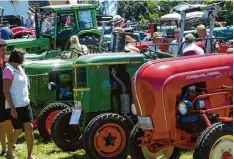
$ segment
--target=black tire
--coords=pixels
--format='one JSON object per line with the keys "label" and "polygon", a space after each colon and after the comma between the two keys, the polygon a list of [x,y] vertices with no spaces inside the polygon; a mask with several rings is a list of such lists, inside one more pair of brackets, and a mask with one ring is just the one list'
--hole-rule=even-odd
{"label": "black tire", "polygon": [[60,111],[64,109],[68,108],[68,105],[67,105],[63,103],[52,103],[48,105],[41,111],[41,113],[39,115],[37,126],[38,126],[38,130],[40,135],[43,139],[45,141],[49,141],[51,140],[51,136],[49,132],[47,131],[46,126],[46,121],[48,117],[52,112],[60,110],[58,111]]}
{"label": "black tire", "polygon": [[[139,146],[141,143],[141,141],[137,138],[144,136],[144,131],[138,127],[138,124],[136,124],[132,130],[130,134],[129,141],[129,150],[131,157],[131,159],[149,159],[151,158],[146,158],[143,153],[142,150],[143,149]],[[170,157],[170,159],[179,159],[181,153],[179,148],[174,148],[174,151]]]}
{"label": "black tire", "polygon": [[[89,122],[84,131],[83,140],[83,146],[86,151],[86,153],[89,157],[91,159],[125,159],[128,155],[128,148],[127,150],[128,144],[128,140],[127,138],[130,134],[131,129],[133,128],[133,124],[128,120],[122,116],[118,114],[110,113],[105,113],[97,116]],[[117,145],[117,149],[112,153],[106,153],[102,152],[102,154],[99,153],[95,147],[95,135],[97,138],[97,131],[104,126],[108,126],[105,124],[111,124],[111,129],[108,130],[116,130],[116,132],[119,132],[121,141],[119,147]],[[108,137],[103,137],[103,143],[106,143],[107,146],[112,146],[117,143],[118,144],[119,139],[117,142],[115,142],[116,138],[114,135],[113,137],[111,133],[106,130],[105,130],[101,132],[105,132],[108,133]],[[108,145],[107,144],[107,140],[109,139],[113,142],[109,141]],[[100,132],[102,131],[98,132],[102,135]],[[121,135],[125,135],[125,137],[123,136]],[[121,148],[120,150],[118,149]]]}
{"label": "black tire", "polygon": [[[69,125],[69,123],[72,113],[73,109],[72,108],[68,108],[63,110],[56,116],[52,125],[51,136],[53,141],[58,147],[64,151],[75,151],[82,147],[82,133],[78,126],[76,125]],[[82,115],[79,122],[80,123],[82,123]]]}
{"label": "black tire", "polygon": [[[194,159],[209,159],[211,150],[212,148],[218,140],[222,137],[226,135],[230,135],[233,136],[233,125],[219,122],[219,123],[212,124],[212,125],[202,132],[201,136],[198,138],[196,143],[194,151],[193,156]],[[232,145],[230,148],[224,148],[227,149],[229,152],[229,149],[233,150],[232,149]],[[215,156],[218,158],[220,158],[220,156]]]}

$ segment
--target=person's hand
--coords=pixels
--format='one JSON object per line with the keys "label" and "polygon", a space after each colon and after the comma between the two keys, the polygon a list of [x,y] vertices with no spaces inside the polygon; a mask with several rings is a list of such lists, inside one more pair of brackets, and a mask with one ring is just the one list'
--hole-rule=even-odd
{"label": "person's hand", "polygon": [[16,119],[18,116],[17,112],[15,108],[12,108],[11,111],[11,116]]}

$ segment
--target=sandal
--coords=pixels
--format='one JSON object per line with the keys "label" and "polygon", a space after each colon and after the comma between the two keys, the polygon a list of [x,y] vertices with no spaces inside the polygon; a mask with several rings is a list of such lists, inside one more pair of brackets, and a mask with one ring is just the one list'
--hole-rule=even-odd
{"label": "sandal", "polygon": [[7,152],[6,157],[8,159],[18,159],[12,154],[8,154]]}
{"label": "sandal", "polygon": [[7,149],[3,149],[0,155],[1,156],[5,156],[7,153]]}

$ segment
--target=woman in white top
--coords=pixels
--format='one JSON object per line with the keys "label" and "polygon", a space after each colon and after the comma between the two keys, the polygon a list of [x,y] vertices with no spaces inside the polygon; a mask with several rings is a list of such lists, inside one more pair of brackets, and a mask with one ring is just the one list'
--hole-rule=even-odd
{"label": "woman in white top", "polygon": [[23,49],[19,49],[15,48],[12,52],[9,59],[9,63],[8,64],[4,70],[3,77],[3,90],[5,95],[6,101],[5,108],[10,110],[11,116],[11,120],[14,130],[14,132],[11,137],[9,142],[8,143],[8,147],[7,158],[10,159],[14,159],[13,152],[13,146],[19,137],[23,132],[23,128],[25,132],[27,146],[28,150],[28,159],[34,159],[32,155],[33,143],[34,138],[33,131],[33,123],[32,125],[33,117],[32,110],[30,105],[29,94],[29,86],[27,77],[24,71],[21,66],[24,60],[24,56],[25,52]]}

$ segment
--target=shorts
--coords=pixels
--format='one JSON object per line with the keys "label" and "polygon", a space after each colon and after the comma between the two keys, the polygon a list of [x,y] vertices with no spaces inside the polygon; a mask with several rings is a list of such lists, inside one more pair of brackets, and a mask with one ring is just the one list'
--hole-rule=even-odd
{"label": "shorts", "polygon": [[0,109],[0,123],[6,121],[6,120],[10,120],[11,118],[11,112],[7,111],[5,108],[5,102],[1,102]]}
{"label": "shorts", "polygon": [[23,128],[23,124],[28,122],[32,122],[33,120],[33,116],[32,109],[30,105],[28,105],[24,107],[20,107],[16,108],[17,113],[18,117],[16,119],[11,116],[11,120],[13,128],[16,129],[21,129]]}

